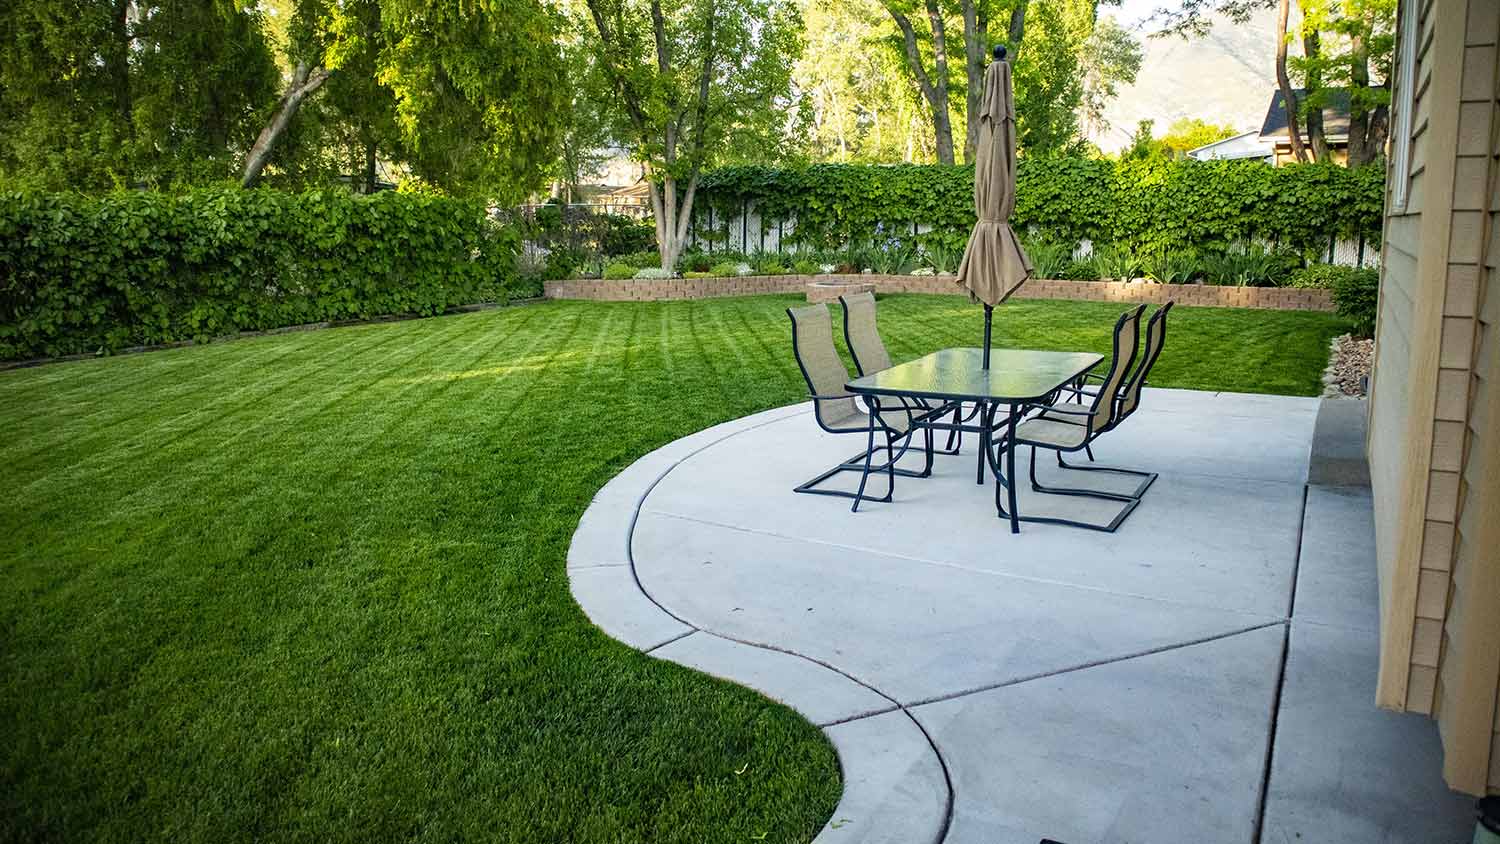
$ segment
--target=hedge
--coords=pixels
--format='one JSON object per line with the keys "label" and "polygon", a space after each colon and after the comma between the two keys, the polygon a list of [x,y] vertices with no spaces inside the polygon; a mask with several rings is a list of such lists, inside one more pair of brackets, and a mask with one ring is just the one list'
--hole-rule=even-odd
{"label": "hedge", "polygon": [[130,346],[207,339],[246,330],[260,330],[314,322],[439,313],[454,305],[501,298],[514,275],[519,238],[514,228],[493,222],[481,205],[439,196],[385,193],[363,198],[340,191],[284,192],[216,187],[174,195],[127,191],[96,197],[41,193],[0,193],[0,359],[106,352]]}
{"label": "hedge", "polygon": [[[1360,238],[1379,243],[1384,175],[1382,164],[1350,169],[1326,163],[1275,167],[1256,161],[1118,161],[1094,158],[1021,158],[1017,170],[1017,207],[1012,221],[1053,240],[1125,242],[1138,251],[1190,247],[1217,251],[1239,240],[1262,239],[1299,250],[1325,250],[1332,238]],[[961,247],[973,224],[972,167],[935,165],[831,165],[801,168],[731,167],[705,173],[697,193],[702,207],[715,209],[715,224],[753,202],[765,226],[794,219],[796,241],[825,248],[891,235],[910,237],[914,224],[928,224],[934,231],[922,237]],[[708,226],[707,209],[695,217],[701,232]]]}

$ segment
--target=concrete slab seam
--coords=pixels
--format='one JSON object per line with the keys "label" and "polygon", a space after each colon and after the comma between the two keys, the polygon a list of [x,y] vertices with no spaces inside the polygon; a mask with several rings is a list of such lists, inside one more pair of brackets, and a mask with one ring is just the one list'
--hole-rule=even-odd
{"label": "concrete slab seam", "polygon": [[1273,768],[1277,729],[1291,645],[1291,626],[1294,616],[1298,579],[1307,514],[1309,488],[1305,484],[1297,535],[1297,547],[1294,555],[1287,614],[1288,622],[1283,638],[1276,683],[1270,711],[1263,770],[1251,843],[1260,844],[1263,836],[1265,817]]}
{"label": "concrete slab seam", "polygon": [[684,639],[697,633],[703,632],[696,628],[694,628],[666,640],[650,647],[642,652],[649,655],[662,648]]}
{"label": "concrete slab seam", "polygon": [[1014,686],[1034,681],[1141,658],[1216,641],[1256,631],[1280,626],[1286,628],[1289,618],[1236,629],[1187,641],[1160,646],[1116,657],[1106,658],[981,686],[919,700],[904,705],[913,708],[948,701],[980,693]]}
{"label": "concrete slab seam", "polygon": [[[654,489],[679,465],[699,453],[736,435],[795,417],[794,412],[752,425],[740,427],[695,449],[674,462],[647,486],[636,503],[629,525],[626,540],[626,555],[632,576],[640,593],[667,615],[692,629],[671,641],[699,632],[743,645],[781,653],[808,661],[840,675],[891,702],[894,708],[886,712],[899,709],[921,733],[938,764],[944,779],[945,801],[940,827],[933,839],[934,844],[940,844],[946,837],[952,821],[955,799],[952,777],[948,765],[935,740],[922,723],[895,698],[876,687],[831,664],[788,649],[761,643],[747,641],[706,629],[682,617],[665,606],[648,591],[640,581],[633,553],[633,536],[644,503]],[[844,775],[844,762],[840,760],[841,775]],[[671,643],[663,642],[651,650]],[[845,723],[859,719],[851,718],[839,723]],[[863,717],[872,717],[875,713]]]}

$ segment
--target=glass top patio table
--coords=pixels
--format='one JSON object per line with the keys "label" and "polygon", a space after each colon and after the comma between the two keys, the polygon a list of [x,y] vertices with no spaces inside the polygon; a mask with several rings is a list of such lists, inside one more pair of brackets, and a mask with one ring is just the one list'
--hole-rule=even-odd
{"label": "glass top patio table", "polygon": [[1098,365],[1104,359],[1100,354],[1016,349],[992,349],[990,368],[982,368],[982,350],[978,348],[950,348],[849,381],[846,389],[857,394],[931,398],[959,401],[975,401],[1011,404],[1038,401]]}
{"label": "glass top patio table", "polygon": [[[1004,487],[1009,507],[1002,511],[1014,533],[1018,533],[1020,520],[1015,493],[1015,447],[1005,447],[1003,471],[989,451],[997,431],[1003,426],[1008,430],[1002,443],[1013,443],[1023,404],[1040,401],[1098,365],[1104,356],[1090,353],[1011,349],[991,349],[990,368],[983,368],[981,348],[950,348],[847,382],[846,390],[864,396],[877,408],[881,396],[976,403],[980,422],[977,429],[959,425],[960,430],[977,430],[980,436],[976,482],[983,484],[987,464]],[[997,421],[1001,405],[1008,406],[1008,412]],[[925,424],[934,428],[951,427],[929,421]],[[997,486],[997,507],[1000,493]]]}

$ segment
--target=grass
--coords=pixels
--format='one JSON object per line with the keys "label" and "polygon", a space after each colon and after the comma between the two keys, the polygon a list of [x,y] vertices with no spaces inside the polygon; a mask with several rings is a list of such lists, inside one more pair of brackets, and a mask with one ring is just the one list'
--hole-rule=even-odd
{"label": "grass", "polygon": [[[755,693],[634,652],[593,628],[570,599],[563,562],[573,528],[596,489],[651,448],[718,422],[799,399],[805,391],[789,352],[784,297],[655,304],[548,303],[467,315],[294,334],[1,373],[0,568],[0,838],[16,841],[369,841],[390,839],[601,842],[804,841],[815,835],[841,793],[835,754],[817,729]],[[1328,340],[1344,326],[1327,314],[1178,309],[1154,383],[1166,386],[1311,394],[1318,388]],[[996,311],[996,345],[1103,350],[1118,305],[1017,301]],[[955,297],[885,297],[881,323],[897,359],[976,339],[980,310]]]}

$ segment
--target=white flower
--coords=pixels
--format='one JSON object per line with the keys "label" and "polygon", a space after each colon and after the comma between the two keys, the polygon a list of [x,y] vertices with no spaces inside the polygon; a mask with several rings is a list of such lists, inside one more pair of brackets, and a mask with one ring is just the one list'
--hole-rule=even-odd
{"label": "white flower", "polygon": [[837,266],[833,264],[820,264],[819,268],[822,274],[829,274],[833,273]]}
{"label": "white flower", "polygon": [[746,276],[751,274],[753,270],[751,266],[747,263],[742,262],[735,265],[736,274],[740,276]]}
{"label": "white flower", "polygon": [[636,279],[669,279],[673,277],[672,271],[663,269],[659,267],[649,267],[638,270],[633,277]]}
{"label": "white flower", "polygon": [[934,275],[934,269],[930,268],[920,268],[912,271],[910,275],[917,276],[930,276]]}

